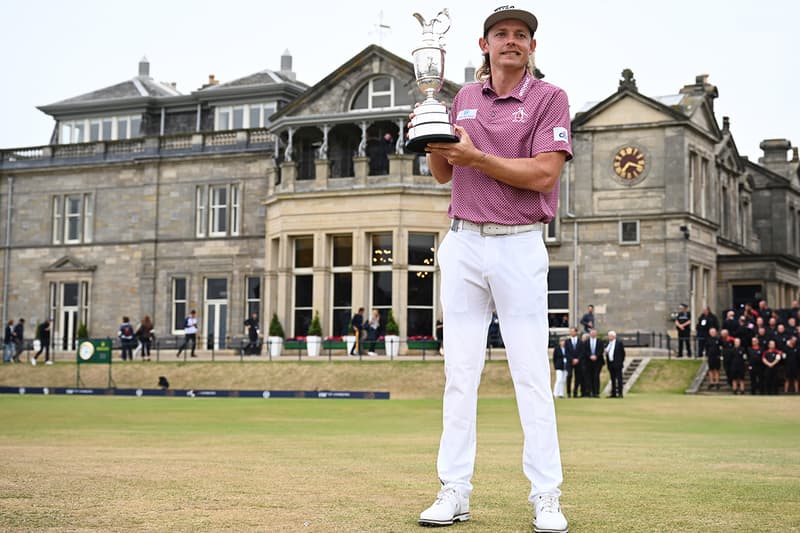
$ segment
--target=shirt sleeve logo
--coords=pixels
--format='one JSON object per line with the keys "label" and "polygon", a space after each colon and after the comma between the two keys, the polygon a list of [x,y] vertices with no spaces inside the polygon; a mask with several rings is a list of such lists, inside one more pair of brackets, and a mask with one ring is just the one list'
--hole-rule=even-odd
{"label": "shirt sleeve logo", "polygon": [[475,119],[477,116],[477,109],[464,109],[459,111],[456,120]]}
{"label": "shirt sleeve logo", "polygon": [[553,127],[553,140],[555,141],[568,142],[568,133],[566,128],[562,127]]}

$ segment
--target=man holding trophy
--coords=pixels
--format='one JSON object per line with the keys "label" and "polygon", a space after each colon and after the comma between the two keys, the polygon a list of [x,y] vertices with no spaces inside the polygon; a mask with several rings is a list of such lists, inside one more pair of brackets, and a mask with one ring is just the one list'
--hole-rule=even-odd
{"label": "man holding trophy", "polygon": [[[442,487],[433,505],[420,514],[420,525],[440,526],[470,519],[469,504],[476,451],[477,394],[483,365],[487,329],[494,309],[500,318],[524,436],[523,471],[532,484],[528,500],[534,505],[534,529],[538,532],[567,532],[569,527],[559,502],[562,472],[548,357],[547,282],[548,258],[542,235],[543,226],[556,215],[561,169],[572,154],[568,100],[563,90],[534,78],[532,60],[538,21],[532,13],[509,5],[496,8],[485,20],[479,44],[485,61],[476,74],[479,83],[464,85],[455,98],[449,116],[456,139],[448,138],[447,124],[430,133],[430,124],[442,122],[415,108],[409,133],[410,152],[429,135],[437,136],[423,144],[432,174],[439,183],[452,182],[450,231],[439,247],[438,258],[442,273],[441,298],[448,334],[445,340],[445,387],[443,405],[443,425],[437,467]],[[421,83],[418,69],[418,85],[430,96],[430,82]]]}

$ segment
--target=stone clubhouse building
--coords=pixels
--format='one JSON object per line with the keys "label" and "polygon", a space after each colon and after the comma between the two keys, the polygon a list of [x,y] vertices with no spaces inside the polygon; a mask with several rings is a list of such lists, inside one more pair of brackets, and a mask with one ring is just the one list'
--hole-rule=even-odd
{"label": "stone clubhouse building", "polygon": [[[133,78],[40,108],[56,122],[50,142],[42,146],[0,149],[0,218],[3,319],[26,318],[29,329],[50,315],[56,348],[72,350],[80,323],[94,336],[114,336],[122,316],[153,318],[157,336],[181,335],[184,315],[196,308],[204,345],[223,350],[244,334],[244,319],[257,312],[263,333],[275,312],[289,337],[305,335],[314,313],[320,314],[324,336],[346,335],[350,318],[358,306],[395,314],[402,338],[433,335],[438,309],[439,274],[435,251],[448,230],[449,187],[430,178],[423,158],[402,152],[408,112],[422,97],[415,84],[412,63],[372,44],[311,87],[295,79],[288,51],[281,58],[281,70],[262,70],[227,83],[214,80],[187,94],[152,78],[144,58]],[[717,311],[765,297],[773,308],[788,307],[800,289],[800,179],[797,149],[786,139],[765,140],[757,163],[738,153],[728,118],[714,115],[717,89],[702,75],[672,95],[655,97],[639,93],[632,72],[625,70],[616,92],[575,112],[572,128],[575,156],[561,175],[559,212],[544,234],[550,254],[549,298],[552,323],[576,323],[587,304],[594,304],[600,329],[664,332],[673,329],[669,314],[685,301],[696,315],[704,304]],[[440,97],[449,102],[461,85],[446,80]]]}

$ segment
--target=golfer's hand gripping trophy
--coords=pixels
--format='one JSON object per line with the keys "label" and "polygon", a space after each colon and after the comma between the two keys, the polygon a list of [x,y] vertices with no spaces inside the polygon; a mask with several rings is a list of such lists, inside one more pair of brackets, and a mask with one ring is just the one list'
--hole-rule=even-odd
{"label": "golfer's hand gripping trophy", "polygon": [[450,29],[450,18],[447,8],[443,8],[432,20],[427,21],[418,13],[412,14],[422,25],[422,44],[412,52],[414,62],[416,83],[427,99],[415,109],[414,116],[406,145],[406,152],[425,153],[425,146],[431,142],[458,142],[458,138],[454,133],[453,127],[450,123],[446,106],[435,99],[434,95],[439,92],[443,84],[445,55],[443,35]]}

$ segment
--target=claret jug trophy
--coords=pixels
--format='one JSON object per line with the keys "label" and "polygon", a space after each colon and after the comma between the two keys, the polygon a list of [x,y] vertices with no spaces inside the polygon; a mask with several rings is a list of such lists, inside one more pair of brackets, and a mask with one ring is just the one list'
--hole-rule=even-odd
{"label": "claret jug trophy", "polygon": [[422,36],[421,45],[412,52],[414,63],[416,83],[426,98],[415,110],[405,149],[413,153],[425,153],[425,146],[432,142],[458,142],[458,138],[454,133],[454,128],[450,123],[446,106],[434,98],[443,85],[445,56],[444,43],[444,34],[450,29],[450,18],[447,8],[443,8],[432,20],[427,21],[418,13],[412,14],[422,25]]}

